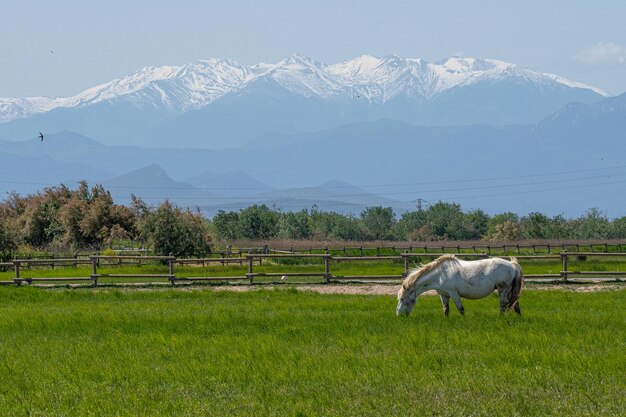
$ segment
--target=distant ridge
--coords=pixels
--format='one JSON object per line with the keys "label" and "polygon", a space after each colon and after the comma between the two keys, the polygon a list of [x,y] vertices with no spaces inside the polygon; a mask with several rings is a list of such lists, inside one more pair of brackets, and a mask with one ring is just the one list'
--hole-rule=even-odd
{"label": "distant ridge", "polygon": [[181,112],[200,108],[230,93],[241,90],[258,79],[271,78],[288,90],[306,97],[360,99],[370,102],[386,102],[400,95],[408,95],[430,99],[454,88],[471,85],[485,80],[500,81],[509,78],[516,78],[542,84],[554,83],[567,87],[588,90],[602,96],[608,96],[603,90],[583,83],[572,81],[554,74],[543,73],[499,60],[468,57],[452,57],[432,63],[416,58],[404,58],[393,54],[382,58],[365,55],[335,64],[328,65],[300,55],[293,55],[275,64],[260,64],[244,66],[232,60],[222,59],[201,60],[181,66],[146,67],[128,76],[95,86],[71,97],[0,98],[0,121],[4,122],[59,108],[81,107],[112,100],[127,99],[138,106],[157,105]]}
{"label": "distant ridge", "polygon": [[107,145],[129,145],[175,148],[188,147],[215,149],[237,148],[248,142],[264,138],[270,143],[281,143],[281,136],[333,128],[345,124],[390,119],[423,126],[454,126],[484,124],[495,126],[536,123],[568,103],[593,103],[607,95],[602,90],[552,74],[544,73],[500,60],[468,57],[452,57],[436,62],[393,55],[378,57],[366,55],[333,64],[325,64],[304,56],[294,55],[274,64],[242,65],[230,60],[220,59],[202,60],[179,66],[148,67],[127,76],[91,88],[71,97],[0,98],[0,139],[23,140],[31,138],[34,132],[53,133],[68,130],[93,138]]}

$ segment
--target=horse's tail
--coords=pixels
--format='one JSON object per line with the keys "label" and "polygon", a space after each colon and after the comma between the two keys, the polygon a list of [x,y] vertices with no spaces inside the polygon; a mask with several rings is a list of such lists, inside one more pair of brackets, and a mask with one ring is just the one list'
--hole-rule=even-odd
{"label": "horse's tail", "polygon": [[512,285],[511,291],[509,292],[508,303],[507,307],[509,308],[513,307],[518,300],[521,295],[521,292],[523,288],[524,281],[524,277],[522,269],[515,257],[511,257],[511,261],[516,271],[514,279]]}

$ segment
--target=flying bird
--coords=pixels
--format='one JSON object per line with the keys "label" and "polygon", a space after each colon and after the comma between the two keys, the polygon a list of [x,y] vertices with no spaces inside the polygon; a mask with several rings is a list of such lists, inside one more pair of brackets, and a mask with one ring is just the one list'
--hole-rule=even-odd
{"label": "flying bird", "polygon": [[54,54],[56,53],[52,50],[50,50],[48,51],[52,54]]}
{"label": "flying bird", "polygon": [[41,143],[44,139],[44,136],[42,132],[40,130],[39,135],[39,136]]}

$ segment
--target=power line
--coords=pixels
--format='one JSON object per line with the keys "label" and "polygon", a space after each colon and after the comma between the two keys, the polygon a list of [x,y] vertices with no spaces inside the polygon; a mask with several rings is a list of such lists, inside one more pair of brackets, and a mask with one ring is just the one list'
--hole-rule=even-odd
{"label": "power line", "polygon": [[[580,189],[601,186],[622,184],[626,184],[626,180],[598,183],[575,185],[564,187],[555,187],[530,190],[524,190],[512,192],[485,194],[470,195],[438,198],[439,201],[454,201],[479,198],[500,197],[523,194],[531,194],[545,192],[552,192],[564,190]],[[371,201],[350,202],[340,201],[335,202],[326,200],[327,201],[315,203],[318,206],[363,206],[372,205]],[[254,199],[248,199],[249,204],[260,204],[270,202],[270,200]],[[303,205],[281,205],[281,208],[301,208]],[[147,200],[163,200],[166,198],[156,197],[141,198]],[[113,196],[113,198],[129,198],[124,196]],[[408,203],[399,200],[398,203]],[[228,204],[237,204],[237,202],[232,202]],[[196,205],[184,207],[198,207]],[[310,200],[304,198],[301,200]]]}
{"label": "power line", "polygon": [[[170,198],[180,200],[225,201],[236,202],[241,200],[248,201],[252,199],[261,199],[265,201],[277,201],[288,199],[304,199],[309,200],[318,198],[323,199],[335,198],[362,197],[395,196],[402,195],[428,194],[446,192],[487,190],[492,189],[507,189],[515,187],[524,187],[536,185],[555,184],[575,182],[626,176],[626,172],[622,174],[605,176],[597,176],[570,178],[557,180],[540,181],[512,184],[493,185],[474,187],[453,188],[443,189],[430,189],[396,192],[384,192],[375,194],[371,193],[345,194],[316,195],[304,196],[288,196],[290,195],[270,197],[254,196],[229,197],[223,196],[142,196],[141,199],[163,199]],[[114,198],[129,198],[129,196],[114,196]]]}
{"label": "power line", "polygon": [[[291,187],[304,190],[311,189],[359,188],[398,187],[429,185],[494,181],[499,181],[542,177],[575,174],[621,169],[626,167],[626,165],[618,165],[610,167],[582,169],[534,174],[514,176],[496,177],[490,177],[467,179],[459,179],[440,181],[428,181],[409,183],[364,184],[354,185],[339,185],[317,186]],[[135,189],[178,190],[267,190],[266,187],[173,187],[147,186],[123,186],[107,185],[106,189]],[[56,186],[60,184],[56,184],[37,182],[11,181],[0,181],[0,184],[8,184],[37,185],[47,187]],[[79,184],[81,181],[69,181],[68,184]]]}

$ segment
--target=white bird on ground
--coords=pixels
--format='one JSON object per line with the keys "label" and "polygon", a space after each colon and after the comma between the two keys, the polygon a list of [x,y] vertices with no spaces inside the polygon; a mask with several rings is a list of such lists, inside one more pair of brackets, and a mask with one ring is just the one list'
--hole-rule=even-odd
{"label": "white bird on ground", "polygon": [[283,275],[281,278],[282,281],[286,281],[288,278],[288,276],[287,275]]}

